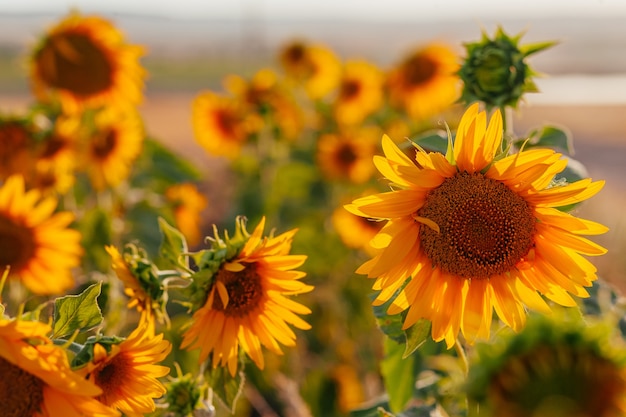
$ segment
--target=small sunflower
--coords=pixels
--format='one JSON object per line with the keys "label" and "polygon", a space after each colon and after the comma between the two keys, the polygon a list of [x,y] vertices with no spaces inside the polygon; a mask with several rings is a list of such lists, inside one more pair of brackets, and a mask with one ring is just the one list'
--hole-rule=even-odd
{"label": "small sunflower", "polygon": [[153,323],[141,320],[139,326],[124,340],[119,343],[100,343],[96,341],[93,345],[93,358],[84,368],[78,371],[89,381],[101,388],[102,392],[97,398],[104,404],[131,417],[140,417],[155,410],[154,399],[160,397],[166,393],[166,387],[157,379],[168,374],[170,370],[168,367],[155,364],[166,358],[171,349],[170,341],[164,340],[162,334],[154,335]]}
{"label": "small sunflower", "polygon": [[441,44],[431,44],[408,55],[405,60],[391,70],[388,75],[387,84],[390,101],[395,105],[405,110],[412,118],[422,120],[438,114],[450,107],[458,98],[460,94],[460,80],[457,74],[459,68],[458,57],[449,46]]}
{"label": "small sunflower", "polygon": [[175,221],[178,228],[185,237],[189,246],[194,246],[202,242],[201,218],[201,214],[208,204],[206,196],[198,191],[197,187],[191,183],[175,184],[168,188],[165,193],[166,199],[173,203]]}
{"label": "small sunflower", "polygon": [[325,176],[330,179],[347,180],[359,184],[368,181],[374,173],[375,169],[372,159],[377,149],[377,139],[379,135],[379,128],[364,127],[359,129],[351,129],[336,133],[323,134],[318,140],[316,157],[318,165]]}
{"label": "small sunflower", "polygon": [[43,323],[0,318],[0,393],[0,402],[3,416],[12,417],[30,416],[53,417],[80,416],[118,416],[118,414],[93,398],[102,392],[98,387],[71,370],[66,353],[62,348],[54,345],[47,335],[51,333],[51,327]]}
{"label": "small sunflower", "polygon": [[25,168],[31,164],[31,158],[30,148],[33,142],[34,127],[27,121],[19,118],[8,117],[6,118],[0,118],[0,180],[14,174],[19,174],[26,175]]}
{"label": "small sunflower", "polygon": [[94,117],[93,129],[89,129],[82,151],[83,164],[81,169],[87,172],[95,189],[100,190],[118,185],[130,175],[134,162],[140,154],[144,139],[144,132],[142,120],[137,112],[130,108],[121,109],[107,108],[96,113]]}
{"label": "small sunflower", "polygon": [[34,93],[40,100],[59,99],[66,113],[75,113],[85,107],[114,106],[129,104],[134,105],[142,101],[144,70],[139,63],[144,48],[126,43],[121,32],[109,21],[97,16],[84,16],[74,11],[49,30],[33,51],[30,64],[31,68],[31,82]]}
{"label": "small sunflower", "polygon": [[341,65],[339,60],[335,55],[332,50],[320,45],[310,45],[304,42],[296,41],[284,47],[279,55],[279,61],[287,77],[292,80],[303,86],[308,95],[312,99],[319,99],[327,95],[338,85],[341,73]]}
{"label": "small sunflower", "polygon": [[106,246],[105,249],[112,259],[112,268],[124,286],[124,293],[129,297],[128,308],[136,308],[138,312],[142,315],[142,320],[153,322],[155,318],[162,322],[167,322],[168,319],[165,308],[166,302],[164,290],[158,276],[158,272],[151,262],[147,259],[147,255],[134,245],[130,244],[125,247],[122,255],[115,246]]}
{"label": "small sunflower", "polygon": [[[193,349],[200,348],[200,361],[205,361],[212,352],[212,367],[227,366],[231,376],[236,374],[240,346],[261,370],[265,366],[261,345],[278,354],[283,354],[278,342],[286,346],[294,346],[296,335],[287,324],[308,330],[310,326],[296,314],[311,314],[310,309],[284,296],[309,292],[314,288],[298,281],[305,276],[304,272],[294,270],[304,263],[306,255],[289,255],[295,229],[275,237],[262,237],[265,222],[263,218],[235,257],[222,263],[213,278],[205,304],[194,313],[190,327],[183,335],[182,348]],[[238,234],[245,230],[242,219],[238,219]]]}
{"label": "small sunflower", "polygon": [[469,398],[480,407],[480,417],[504,416],[511,417],[616,417],[626,415],[626,350],[621,341],[612,340],[610,328],[602,323],[584,323],[581,319],[536,317],[518,334],[503,335],[495,344],[479,345],[475,359],[471,365],[466,387]]}
{"label": "small sunflower", "polygon": [[8,178],[0,190],[0,268],[11,267],[10,278],[19,279],[28,289],[37,294],[58,294],[72,287],[74,283],[71,269],[79,265],[82,252],[80,244],[81,237],[78,231],[68,228],[74,217],[70,212],[54,212],[57,202],[54,197],[41,198],[40,193],[36,190],[25,191],[23,176],[13,176]]}
{"label": "small sunflower", "polygon": [[368,252],[372,250],[369,243],[381,229],[384,223],[379,221],[373,221],[346,211],[343,207],[339,207],[333,211],[332,218],[333,225],[343,243],[350,248],[363,249]]}
{"label": "small sunflower", "polygon": [[212,155],[223,156],[232,159],[238,156],[241,148],[248,139],[250,134],[258,130],[258,126],[262,121],[253,121],[247,114],[244,107],[240,101],[234,98],[220,95],[209,91],[202,93],[195,98],[192,104],[192,120],[196,141]]}
{"label": "small sunflower", "polygon": [[524,306],[547,313],[551,310],[540,294],[561,305],[574,307],[576,303],[570,294],[587,298],[586,288],[596,279],[596,268],[583,255],[602,255],[607,250],[581,236],[605,233],[607,228],[597,223],[575,217],[557,209],[590,198],[603,187],[605,182],[586,179],[565,185],[552,179],[567,166],[567,161],[551,149],[534,149],[495,159],[503,138],[501,113],[496,110],[487,126],[487,115],[475,104],[467,109],[461,120],[454,144],[445,156],[439,153],[428,153],[418,148],[413,161],[387,137],[383,137],[383,149],[386,157],[375,156],[375,163],[380,172],[392,183],[393,191],[357,199],[345,207],[353,214],[388,221],[372,242],[378,253],[356,271],[376,279],[373,289],[380,290],[374,304],[384,304],[408,281],[389,307],[390,315],[409,309],[403,324],[406,329],[423,317],[432,321],[432,336],[435,341],[445,340],[449,347],[453,345],[460,329],[468,341],[489,336],[493,308],[505,324],[517,331],[523,327],[526,317]]}
{"label": "small sunflower", "polygon": [[383,102],[383,92],[384,78],[382,72],[374,65],[366,61],[350,61],[345,63],[342,76],[339,84],[338,93],[333,105],[333,109],[335,118],[339,124],[346,125],[352,125],[360,123],[366,117],[380,108]]}

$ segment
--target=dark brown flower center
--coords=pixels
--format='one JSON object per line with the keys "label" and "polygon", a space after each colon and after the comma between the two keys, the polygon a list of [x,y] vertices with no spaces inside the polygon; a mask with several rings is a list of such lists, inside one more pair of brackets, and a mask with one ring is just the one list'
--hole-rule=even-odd
{"label": "dark brown flower center", "polygon": [[12,160],[15,159],[18,154],[26,152],[28,150],[30,133],[26,127],[20,123],[16,122],[9,122],[0,125],[0,159],[1,169],[11,164]]}
{"label": "dark brown flower center", "polygon": [[87,35],[78,33],[66,33],[51,36],[37,55],[36,62],[43,81],[54,88],[65,90],[79,96],[86,97],[106,91],[113,83],[113,68],[106,53]]}
{"label": "dark brown flower center", "polygon": [[264,294],[261,278],[257,272],[256,264],[245,264],[245,269],[236,272],[220,269],[216,279],[224,285],[227,291],[229,298],[228,304],[225,308],[218,294],[216,292],[213,304],[213,308],[217,310],[222,310],[226,315],[240,317],[247,315],[259,306]]}
{"label": "dark brown flower center", "polygon": [[490,179],[479,173],[471,174],[464,172],[445,180],[442,184],[427,195],[425,205],[418,211],[417,215],[431,220],[439,226],[439,233],[423,223],[420,228],[420,236],[422,248],[435,266],[450,274],[465,278],[486,278],[512,270],[515,266],[532,248],[536,221],[532,210],[523,198],[498,181]]}
{"label": "dark brown flower center", "polygon": [[213,111],[213,116],[218,129],[219,129],[224,136],[229,137],[235,137],[237,129],[238,121],[235,115],[232,111],[225,109],[221,109]]}
{"label": "dark brown flower center", "polygon": [[40,411],[43,400],[43,394],[44,382],[35,376],[27,372],[21,368],[0,357],[0,403],[2,410],[1,415],[7,417],[29,417]]}
{"label": "dark brown flower center", "polygon": [[102,389],[102,394],[98,397],[100,401],[109,406],[115,399],[118,392],[122,392],[120,388],[129,382],[129,371],[132,367],[131,359],[121,353],[107,360],[107,362],[100,368],[93,371],[93,382]]}
{"label": "dark brown flower center", "polygon": [[507,364],[492,378],[490,386],[490,397],[493,403],[495,415],[504,415],[512,417],[543,416],[563,417],[567,416],[602,417],[622,415],[621,410],[622,399],[626,390],[626,382],[622,373],[617,365],[588,351],[576,350],[566,345],[557,349],[553,346],[542,346],[518,357],[511,358]]}
{"label": "dark brown flower center", "polygon": [[306,55],[306,49],[304,45],[297,43],[299,44],[294,44],[287,48],[284,54],[286,61],[292,64],[298,65],[305,59]]}
{"label": "dark brown flower center", "polygon": [[12,271],[18,271],[34,257],[36,243],[31,229],[25,226],[16,223],[4,214],[0,213],[0,270],[4,270],[5,266],[11,266]]}
{"label": "dark brown flower center", "polygon": [[358,96],[360,92],[362,87],[361,83],[356,80],[345,80],[340,87],[340,91],[339,95],[342,100],[349,100],[354,98]]}
{"label": "dark brown flower center", "polygon": [[348,168],[352,166],[357,159],[357,155],[352,145],[348,143],[344,143],[338,148],[335,155],[338,165],[343,168]]}
{"label": "dark brown flower center", "polygon": [[97,135],[92,139],[91,148],[93,156],[97,159],[102,160],[107,158],[113,151],[117,147],[118,138],[117,131],[113,129],[110,129]]}
{"label": "dark brown flower center", "polygon": [[60,136],[53,135],[47,138],[44,144],[41,154],[41,159],[51,159],[55,157],[61,151],[68,147],[68,141]]}
{"label": "dark brown flower center", "polygon": [[412,87],[424,84],[431,80],[437,71],[437,64],[428,57],[419,54],[414,56],[404,63],[403,69],[404,79],[407,86]]}

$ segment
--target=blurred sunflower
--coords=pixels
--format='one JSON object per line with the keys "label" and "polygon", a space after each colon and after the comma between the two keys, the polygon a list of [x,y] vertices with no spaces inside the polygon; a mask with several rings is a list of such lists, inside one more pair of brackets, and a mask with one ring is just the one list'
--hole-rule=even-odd
{"label": "blurred sunflower", "polygon": [[369,253],[372,249],[369,243],[381,229],[384,223],[379,221],[375,221],[347,212],[343,207],[339,207],[333,211],[332,218],[332,223],[340,238],[346,246],[353,248],[366,250]]}
{"label": "blurred sunflower", "polygon": [[8,320],[0,317],[0,391],[0,402],[3,416],[34,416],[49,417],[88,416],[100,417],[120,415],[94,399],[102,391],[96,386],[71,370],[65,351],[51,342],[47,335],[51,333],[50,326],[42,323],[19,320]]}
{"label": "blurred sunflower", "polygon": [[[296,314],[311,314],[310,309],[284,296],[309,292],[314,288],[298,281],[305,276],[304,272],[294,270],[304,263],[306,255],[289,255],[295,229],[275,237],[262,237],[265,221],[263,217],[236,257],[222,263],[214,276],[205,304],[193,314],[190,328],[184,332],[181,348],[193,349],[200,348],[200,361],[205,361],[212,352],[212,367],[227,366],[231,376],[236,374],[240,346],[261,370],[265,366],[261,345],[278,354],[283,354],[278,342],[286,346],[294,346],[296,335],[287,324],[306,330],[311,327]],[[242,218],[238,218],[238,234],[245,231]]]}
{"label": "blurred sunflower", "polygon": [[165,308],[166,301],[163,287],[157,275],[157,271],[151,262],[147,258],[146,254],[130,243],[125,248],[122,255],[115,246],[106,246],[105,249],[111,257],[112,261],[111,267],[124,286],[124,292],[130,299],[127,305],[128,308],[136,308],[142,317],[142,321],[153,322],[155,318],[162,322],[167,322],[168,318]]}
{"label": "blurred sunflower", "polygon": [[449,46],[441,44],[431,44],[412,53],[388,73],[387,86],[391,103],[405,110],[414,119],[423,120],[438,114],[449,107],[459,98],[461,85],[457,72],[459,68],[458,57]]}
{"label": "blurred sunflower", "polygon": [[200,193],[195,185],[188,183],[183,183],[171,186],[166,190],[165,195],[166,199],[172,203],[174,207],[174,214],[176,225],[181,232],[185,237],[189,246],[194,246],[201,243],[203,237],[201,227],[202,220],[200,215],[207,205],[207,199],[204,194]]}
{"label": "blurred sunflower", "polygon": [[496,110],[487,127],[487,116],[476,103],[467,109],[461,120],[454,144],[445,156],[439,153],[427,153],[418,148],[413,162],[387,137],[382,138],[385,157],[375,156],[375,165],[393,185],[394,191],[361,198],[346,206],[350,212],[364,217],[389,220],[372,242],[378,253],[356,271],[376,279],[373,289],[380,290],[374,304],[383,304],[411,277],[387,311],[392,315],[408,309],[403,328],[408,328],[422,317],[432,321],[432,336],[435,341],[445,340],[449,348],[453,345],[460,329],[470,343],[477,337],[485,338],[489,335],[493,307],[503,322],[517,331],[523,327],[526,317],[525,306],[548,313],[550,309],[538,292],[557,303],[566,306],[577,305],[569,293],[582,297],[589,296],[584,288],[596,279],[596,268],[582,255],[602,255],[607,250],[580,235],[605,233],[607,228],[597,223],[577,218],[557,209],[590,198],[603,187],[604,182],[587,179],[564,185],[552,179],[567,166],[567,161],[551,149],[534,149],[495,159],[502,140],[502,116]]}
{"label": "blurred sunflower", "polygon": [[156,364],[166,358],[172,348],[170,342],[163,339],[163,334],[155,335],[153,323],[141,320],[139,326],[124,340],[119,343],[93,343],[93,359],[83,368],[78,371],[88,380],[102,389],[102,393],[97,397],[102,403],[131,417],[141,417],[156,410],[154,400],[166,393],[166,387],[157,379],[169,374],[170,368]]}
{"label": "blurred sunflower", "polygon": [[374,65],[366,61],[349,61],[345,63],[342,76],[339,83],[338,92],[337,96],[333,104],[333,109],[335,118],[339,124],[348,125],[353,125],[362,122],[364,118],[380,108],[383,102],[383,90],[384,78],[382,72]]}
{"label": "blurred sunflower", "polygon": [[70,212],[54,212],[57,202],[54,197],[41,198],[40,193],[36,190],[25,191],[23,176],[13,176],[8,178],[0,189],[0,268],[11,267],[10,278],[19,279],[28,289],[37,294],[58,294],[72,287],[74,283],[71,269],[79,265],[82,249],[80,243],[81,237],[78,231],[68,228],[74,217]]}
{"label": "blurred sunflower", "polygon": [[48,101],[51,97],[59,100],[65,112],[76,113],[84,107],[115,106],[126,104],[136,105],[142,101],[144,70],[137,61],[143,54],[143,47],[128,44],[124,41],[122,33],[107,20],[97,16],[83,16],[74,11],[49,30],[33,51],[31,59],[31,82],[34,93],[40,100]]}
{"label": "blurred sunflower", "polygon": [[310,45],[300,41],[296,41],[285,46],[279,53],[279,61],[283,70],[288,78],[303,86],[308,95],[312,99],[319,99],[327,95],[338,85],[341,73],[341,65],[339,60],[331,50],[323,46],[317,45]]}
{"label": "blurred sunflower", "polygon": [[359,129],[351,129],[336,133],[323,134],[318,140],[316,157],[317,163],[324,175],[328,178],[345,180],[360,184],[369,180],[376,169],[371,160],[377,149],[377,141],[380,134],[379,128],[369,127],[364,127]]}
{"label": "blurred sunflower", "polygon": [[34,128],[27,120],[23,120],[19,118],[8,117],[4,118],[0,118],[0,180],[14,174],[26,174],[25,170],[31,163],[31,159],[30,148],[33,142],[32,136],[34,132]]}
{"label": "blurred sunflower", "polygon": [[207,150],[210,154],[218,156],[225,156],[230,159],[237,157],[243,144],[248,140],[250,134],[257,131],[262,124],[262,119],[249,116],[241,102],[235,98],[219,95],[210,91],[199,94],[192,103],[192,120],[196,141]]}
{"label": "blurred sunflower", "polygon": [[503,335],[495,344],[479,345],[466,384],[468,397],[480,406],[480,417],[504,416],[511,417],[614,417],[626,415],[626,351],[621,340],[611,340],[611,328],[601,323],[588,324],[579,319],[558,319],[542,317],[530,320],[527,327],[519,334]]}
{"label": "blurred sunflower", "polygon": [[93,129],[87,135],[82,151],[81,159],[83,163],[81,169],[87,172],[95,189],[100,190],[118,185],[129,176],[134,162],[141,152],[144,139],[144,132],[142,120],[136,110],[129,108],[121,109],[107,108],[96,113],[94,117]]}

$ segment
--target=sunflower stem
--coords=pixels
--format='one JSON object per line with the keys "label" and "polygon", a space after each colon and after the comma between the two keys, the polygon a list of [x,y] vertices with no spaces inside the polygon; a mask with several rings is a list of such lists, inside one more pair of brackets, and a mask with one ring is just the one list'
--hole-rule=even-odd
{"label": "sunflower stem", "polygon": [[469,365],[466,353],[460,341],[457,336],[456,342],[454,345],[457,356],[459,357],[464,375],[467,377],[469,370]]}

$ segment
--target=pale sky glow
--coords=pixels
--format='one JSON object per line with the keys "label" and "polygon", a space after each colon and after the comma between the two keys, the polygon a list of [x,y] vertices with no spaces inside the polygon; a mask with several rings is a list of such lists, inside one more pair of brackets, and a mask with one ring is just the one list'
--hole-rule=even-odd
{"label": "pale sky glow", "polygon": [[0,5],[0,13],[24,13],[41,12],[64,13],[73,6],[84,12],[97,12],[147,14],[177,18],[213,18],[236,19],[257,17],[265,20],[280,19],[317,19],[324,18],[358,20],[396,20],[445,19],[502,18],[537,18],[548,17],[552,18],[583,17],[626,17],[626,0],[530,0],[518,1],[496,0],[297,0],[82,0],[27,0],[19,1],[1,0]]}

